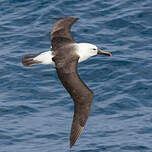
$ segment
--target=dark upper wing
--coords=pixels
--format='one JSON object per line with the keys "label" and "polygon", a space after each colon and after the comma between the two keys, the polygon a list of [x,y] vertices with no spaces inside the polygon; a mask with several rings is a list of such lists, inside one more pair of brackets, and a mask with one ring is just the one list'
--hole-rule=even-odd
{"label": "dark upper wing", "polygon": [[63,59],[63,60],[59,57],[58,56],[54,57],[55,65],[56,63],[56,68],[59,78],[64,86],[71,96],[74,102],[74,113],[72,126],[71,130],[70,141],[70,147],[72,147],[80,135],[81,132],[89,116],[90,112],[91,105],[93,98],[93,93],[83,82],[80,78],[77,72],[77,65],[79,57],[75,55],[69,55],[71,56]]}
{"label": "dark upper wing", "polygon": [[58,21],[56,22],[51,30],[51,42],[53,50],[54,50],[62,46],[67,43],[73,43],[75,42],[71,34],[70,30],[73,23],[78,20],[78,18],[68,17],[66,18],[54,18],[52,19],[57,19]]}
{"label": "dark upper wing", "polygon": [[88,118],[90,113],[91,105],[93,97],[93,96],[92,92],[89,96],[90,96],[90,99],[85,99],[83,100],[87,100],[83,102],[87,102],[89,103],[80,104],[76,102],[75,101],[74,108],[74,113],[72,125],[71,129],[70,140],[70,149],[73,146],[79,137],[81,133]]}

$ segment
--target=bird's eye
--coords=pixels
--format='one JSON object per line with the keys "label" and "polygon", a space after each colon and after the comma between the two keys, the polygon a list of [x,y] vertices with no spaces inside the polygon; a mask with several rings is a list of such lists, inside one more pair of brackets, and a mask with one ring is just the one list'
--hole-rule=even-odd
{"label": "bird's eye", "polygon": [[93,48],[93,50],[96,50],[96,48]]}

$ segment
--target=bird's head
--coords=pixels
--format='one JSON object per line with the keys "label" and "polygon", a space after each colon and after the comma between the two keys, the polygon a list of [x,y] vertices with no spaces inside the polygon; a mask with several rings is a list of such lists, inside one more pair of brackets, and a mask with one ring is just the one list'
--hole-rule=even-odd
{"label": "bird's head", "polygon": [[109,56],[113,56],[112,55],[110,52],[106,52],[100,49],[96,46],[92,44],[88,43],[78,43],[78,54],[80,57],[80,62],[85,60],[92,56],[94,56],[98,54]]}
{"label": "bird's head", "polygon": [[106,52],[100,49],[96,46],[92,44],[88,44],[88,50],[90,53],[91,55],[92,53],[92,56],[99,54],[108,56],[112,56],[113,55],[109,52]]}

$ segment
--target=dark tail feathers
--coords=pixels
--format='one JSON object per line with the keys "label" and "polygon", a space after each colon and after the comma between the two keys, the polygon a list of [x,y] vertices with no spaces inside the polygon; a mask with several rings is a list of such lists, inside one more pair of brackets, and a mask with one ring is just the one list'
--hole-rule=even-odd
{"label": "dark tail feathers", "polygon": [[33,58],[34,58],[38,55],[26,55],[28,56],[24,56],[22,59],[22,64],[25,66],[31,66],[42,63],[39,61],[33,60]]}

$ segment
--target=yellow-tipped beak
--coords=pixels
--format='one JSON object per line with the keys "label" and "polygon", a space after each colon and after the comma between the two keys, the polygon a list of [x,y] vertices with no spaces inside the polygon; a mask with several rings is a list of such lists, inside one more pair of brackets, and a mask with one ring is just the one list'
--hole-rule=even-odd
{"label": "yellow-tipped beak", "polygon": [[106,52],[102,50],[98,49],[98,50],[97,54],[101,54],[109,56],[113,56],[112,55],[110,52]]}

